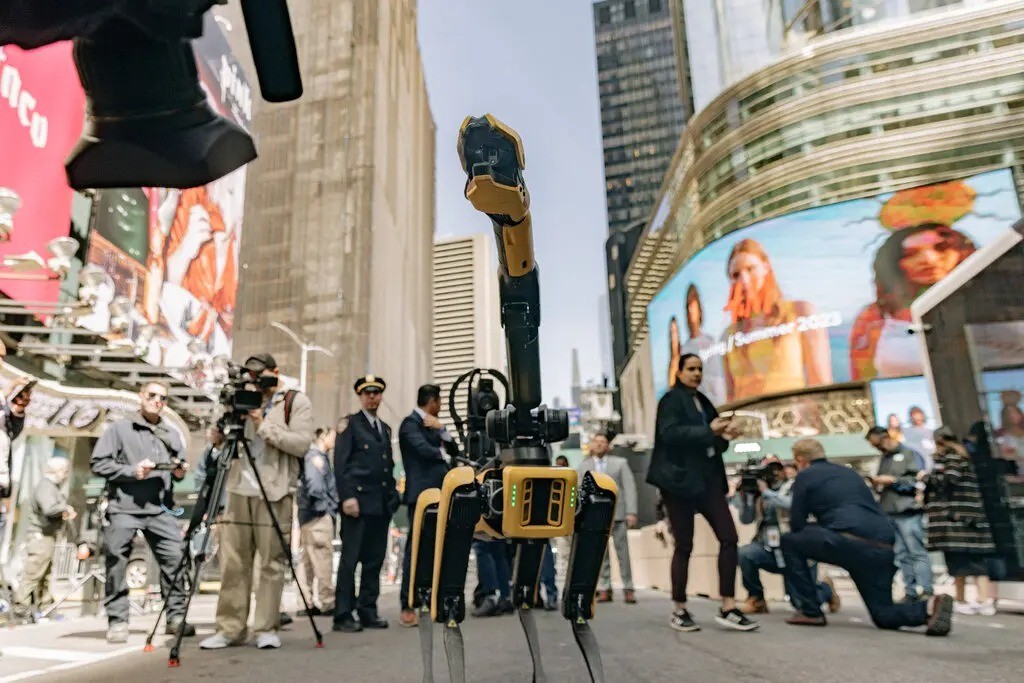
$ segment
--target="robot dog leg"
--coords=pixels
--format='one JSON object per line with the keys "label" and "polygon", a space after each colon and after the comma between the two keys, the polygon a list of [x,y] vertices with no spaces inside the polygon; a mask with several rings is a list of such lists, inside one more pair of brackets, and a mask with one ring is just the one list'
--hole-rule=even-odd
{"label": "robot dog leg", "polygon": [[[474,531],[481,517],[482,503],[473,469],[466,467],[459,467],[448,472],[443,482],[438,504],[430,602],[431,618],[444,627],[444,641],[451,683],[465,683],[465,660],[463,639],[459,625],[465,618],[465,583]],[[422,628],[430,625],[421,623]]]}
{"label": "robot dog leg", "polygon": [[419,617],[419,625],[423,671],[423,683],[433,683],[433,630],[430,616],[433,585],[434,557],[438,525],[438,512],[441,495],[441,490],[436,488],[423,491],[417,499],[409,545],[411,554],[410,565],[410,573],[412,581],[408,598],[408,607],[416,611]]}
{"label": "robot dog leg", "polygon": [[612,478],[605,474],[594,472],[586,472],[583,477],[579,490],[579,504],[576,512],[575,531],[572,540],[565,587],[563,591],[562,615],[572,623],[574,636],[587,664],[592,680],[601,683],[605,680],[598,645],[587,622],[594,617],[594,602],[600,570],[606,553],[613,520],[617,497],[617,487]]}

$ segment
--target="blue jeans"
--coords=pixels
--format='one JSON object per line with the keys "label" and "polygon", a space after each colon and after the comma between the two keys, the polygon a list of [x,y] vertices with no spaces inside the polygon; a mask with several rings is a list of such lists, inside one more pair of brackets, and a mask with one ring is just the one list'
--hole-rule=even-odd
{"label": "blue jeans", "polygon": [[498,594],[500,598],[509,599],[511,590],[511,570],[508,559],[506,541],[474,541],[472,545],[476,557],[478,578],[483,592],[488,595]]}
{"label": "blue jeans", "polygon": [[551,542],[548,541],[544,553],[541,567],[540,584],[544,591],[544,600],[548,602],[556,601],[558,593],[556,582],[556,574]]}
{"label": "blue jeans", "polygon": [[[786,593],[793,600],[793,592],[787,574],[778,564],[775,554],[760,543],[754,542],[739,548],[739,562],[743,585],[749,597],[764,599],[764,588],[759,576],[761,570],[783,575]],[[819,605],[827,603],[833,598],[832,589],[826,584],[820,581],[815,581]],[[817,563],[811,563],[809,570],[812,577],[817,577]]]}
{"label": "blue jeans", "polygon": [[933,590],[931,561],[925,545],[924,514],[913,515],[894,515],[890,517],[894,523],[896,532],[894,548],[895,560],[901,571],[904,580],[907,597],[915,598],[921,593],[931,594]]}

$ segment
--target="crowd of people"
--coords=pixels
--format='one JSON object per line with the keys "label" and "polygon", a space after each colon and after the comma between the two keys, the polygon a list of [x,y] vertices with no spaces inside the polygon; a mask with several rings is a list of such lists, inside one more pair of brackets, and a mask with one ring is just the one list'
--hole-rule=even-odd
{"label": "crowd of people", "polygon": [[[786,594],[795,611],[786,621],[791,625],[826,626],[825,609],[836,612],[841,604],[830,577],[818,575],[818,562],[841,568],[849,574],[877,627],[887,629],[922,626],[929,635],[949,634],[953,613],[995,615],[994,584],[1007,570],[997,552],[970,454],[971,438],[963,440],[945,427],[923,434],[923,412],[910,410],[915,444],[932,444],[933,453],[921,453],[893,434],[892,427],[873,426],[864,436],[880,456],[876,473],[864,477],[854,469],[828,462],[823,444],[814,438],[801,438],[792,445],[792,467],[772,455],[764,460],[756,491],[736,489],[727,478],[722,455],[739,432],[732,415],[721,416],[700,389],[704,367],[699,356],[685,353],[678,360],[675,386],[659,401],[654,448],[647,481],[660,490],[662,505],[676,541],[671,569],[673,610],[669,625],[681,632],[701,629],[687,605],[687,582],[695,515],[704,515],[719,542],[718,571],[721,606],[714,618],[723,627],[741,631],[755,631],[759,625],[749,615],[768,612],[759,571],[782,573]],[[929,551],[942,553],[947,573],[954,579],[955,596],[935,594]],[[754,540],[740,549],[730,502],[740,509],[741,522],[758,521]],[[893,580],[898,567],[902,576],[905,595],[898,603],[893,600]],[[737,606],[735,592],[737,567],[741,572],[747,601]],[[973,577],[976,584],[976,599],[968,602],[966,584]]]}
{"label": "crowd of people", "polygon": [[[691,633],[701,628],[688,606],[687,585],[696,514],[704,515],[719,543],[717,567],[721,604],[713,619],[724,628],[748,632],[760,628],[752,616],[769,611],[760,572],[779,573],[794,611],[787,624],[825,627],[826,613],[840,610],[840,598],[829,576],[819,576],[818,563],[846,569],[878,628],[923,627],[929,635],[948,635],[953,614],[995,614],[995,583],[1007,570],[998,558],[967,442],[943,427],[913,440],[935,446],[924,455],[887,425],[870,428],[865,439],[879,454],[879,467],[870,477],[828,461],[821,441],[806,437],[793,443],[791,463],[771,455],[760,464],[755,487],[729,481],[722,455],[740,430],[731,414],[721,415],[700,389],[704,368],[697,354],[680,355],[674,385],[659,402],[654,447],[646,480],[656,488],[675,543],[671,564],[672,629]],[[214,426],[196,474],[200,487],[217,467],[227,466],[222,508],[206,512],[217,520],[221,577],[214,634],[201,641],[202,649],[220,649],[252,641],[261,649],[280,648],[279,629],[291,618],[282,611],[282,593],[291,572],[290,531],[296,514],[301,552],[301,589],[308,605],[299,616],[331,616],[334,631],[353,632],[390,626],[379,612],[380,580],[393,517],[403,504],[412,520],[419,495],[440,485],[450,469],[459,465],[460,449],[440,419],[441,388],[430,383],[419,388],[414,407],[396,431],[378,415],[387,382],[369,374],[353,384],[361,409],[332,426],[314,427],[311,400],[283,383],[277,363],[270,354],[256,354],[243,364],[264,398],[241,424],[253,456],[220,463],[226,435]],[[186,621],[184,583],[173,579],[182,557],[181,528],[174,513],[173,487],[188,471],[182,442],[163,415],[168,386],[154,380],[141,388],[139,412],[109,424],[92,453],[91,470],[107,482],[101,547],[106,569],[104,602],[110,643],[127,641],[129,608],[126,572],[136,535],[144,536],[158,563],[168,634],[195,635],[194,627]],[[67,459],[53,458],[31,496],[26,518],[26,557],[14,602],[17,610],[30,614],[46,604],[55,540],[76,514],[64,491],[70,467]],[[596,434],[577,472],[600,472],[614,479],[619,491],[609,542],[617,558],[623,603],[636,604],[627,531],[639,525],[637,489],[628,460],[612,454],[609,435]],[[512,544],[501,540],[475,540],[472,547],[478,573],[472,615],[486,617],[511,613]],[[543,609],[557,610],[556,561],[568,553],[564,538],[545,549],[538,596]],[[31,396],[31,386],[23,386],[3,399],[0,445],[16,438]],[[955,586],[955,597],[935,593],[929,552],[941,551]],[[417,627],[417,615],[409,606],[410,551],[401,562],[400,626]],[[604,555],[596,600],[613,601],[610,552]],[[755,524],[754,538],[740,547],[734,508],[743,524]],[[405,474],[404,487],[394,480],[396,442]],[[898,568],[903,577],[904,597],[893,600],[893,579]],[[737,573],[746,592],[744,603],[735,600]],[[334,542],[340,535],[342,556],[334,571]],[[977,599],[968,602],[966,584],[973,577]],[[554,464],[569,467],[562,455]]]}

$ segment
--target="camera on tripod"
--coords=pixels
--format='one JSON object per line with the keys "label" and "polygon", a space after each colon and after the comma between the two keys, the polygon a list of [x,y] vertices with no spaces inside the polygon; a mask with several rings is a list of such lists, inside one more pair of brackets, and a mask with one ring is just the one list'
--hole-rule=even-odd
{"label": "camera on tripod", "polygon": [[264,401],[262,389],[264,382],[277,384],[277,377],[261,377],[249,368],[229,362],[226,365],[226,377],[223,381],[218,392],[218,401],[225,409],[226,413],[237,417],[247,415],[250,411],[262,408]]}
{"label": "camera on tripod", "polygon": [[739,469],[740,482],[737,488],[738,492],[756,496],[760,495],[759,480],[770,486],[777,481],[784,468],[779,461],[763,462],[755,456],[749,458],[744,466]]}

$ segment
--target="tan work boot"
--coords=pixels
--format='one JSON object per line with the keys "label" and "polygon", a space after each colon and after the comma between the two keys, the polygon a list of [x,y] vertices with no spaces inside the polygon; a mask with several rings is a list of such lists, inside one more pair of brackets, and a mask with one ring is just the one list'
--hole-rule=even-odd
{"label": "tan work boot", "polygon": [[402,609],[400,616],[400,625],[403,627],[414,627],[418,626],[418,615],[414,610],[408,609]]}
{"label": "tan work boot", "polygon": [[841,600],[832,578],[827,576],[821,580],[825,584],[829,586],[832,596],[828,603],[829,612],[833,614],[838,612],[841,607]]}
{"label": "tan work boot", "polygon": [[769,611],[767,604],[763,597],[759,598],[751,596],[739,607],[744,614],[767,614]]}

